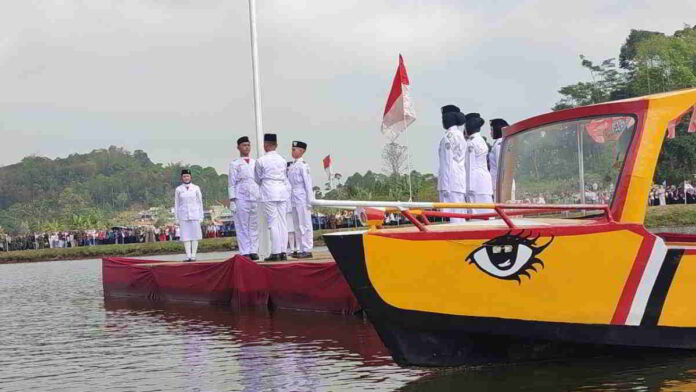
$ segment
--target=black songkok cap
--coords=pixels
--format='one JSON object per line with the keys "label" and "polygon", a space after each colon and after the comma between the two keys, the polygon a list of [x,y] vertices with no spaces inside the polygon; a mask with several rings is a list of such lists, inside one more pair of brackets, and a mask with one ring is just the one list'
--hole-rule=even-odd
{"label": "black songkok cap", "polygon": [[459,121],[459,114],[461,114],[462,113],[452,112],[448,112],[443,114],[442,115],[442,119],[443,127],[444,129],[448,129],[453,126],[457,125]]}
{"label": "black songkok cap", "polygon": [[244,137],[240,137],[237,141],[237,145],[239,145],[243,143],[250,142],[249,138],[246,136],[242,136]]}
{"label": "black songkok cap", "polygon": [[479,113],[468,113],[465,117],[466,121],[465,125],[467,132],[478,132],[485,121],[481,118]]}
{"label": "black songkok cap", "polygon": [[509,125],[505,120],[500,118],[498,118],[490,120],[490,126],[495,129],[500,129]]}
{"label": "black songkok cap", "polygon": [[473,118],[480,118],[480,114],[478,113],[473,113],[473,112],[465,115],[465,120],[468,121]]}
{"label": "black songkok cap", "polygon": [[181,172],[182,177],[183,175],[187,174],[191,175],[191,171],[188,169],[182,169]]}
{"label": "black songkok cap", "polygon": [[264,135],[264,142],[277,142],[277,134],[267,133],[265,134]]}
{"label": "black songkok cap", "polygon": [[301,148],[306,150],[307,146],[307,144],[301,141],[293,141],[292,143],[292,147],[296,147]]}
{"label": "black songkok cap", "polygon": [[443,114],[453,112],[461,112],[461,111],[457,106],[453,105],[446,105],[441,108],[441,113]]}
{"label": "black songkok cap", "polygon": [[461,126],[465,124],[466,120],[466,118],[464,114],[460,112],[456,112],[458,113],[455,113],[456,117],[456,124],[457,126]]}

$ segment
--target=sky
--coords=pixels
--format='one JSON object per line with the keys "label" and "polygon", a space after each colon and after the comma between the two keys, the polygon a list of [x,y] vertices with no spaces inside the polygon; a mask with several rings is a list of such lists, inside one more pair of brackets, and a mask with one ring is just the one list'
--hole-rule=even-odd
{"label": "sky", "polygon": [[[626,2],[600,0],[570,1],[546,0],[501,1],[321,0],[257,0],[257,20],[263,130],[279,134],[279,151],[288,159],[292,139],[308,142],[307,154],[315,184],[327,181],[320,160],[331,153],[335,171],[347,176],[357,171],[384,171],[380,153],[387,140],[379,133],[382,115],[400,53],[405,57],[417,119],[397,141],[410,147],[412,168],[424,172],[435,172],[437,144],[443,132],[439,107],[455,103],[465,112],[478,112],[486,119],[501,117],[512,123],[547,112],[560,98],[558,88],[591,78],[580,65],[579,53],[597,61],[616,56],[632,28],[672,33],[688,23],[695,24],[696,4],[693,0],[634,1]],[[15,163],[28,155],[63,157],[113,145],[146,152],[154,162],[197,164],[226,172],[228,162],[236,157],[236,139],[246,134],[255,140],[248,0],[0,0],[0,166]]]}

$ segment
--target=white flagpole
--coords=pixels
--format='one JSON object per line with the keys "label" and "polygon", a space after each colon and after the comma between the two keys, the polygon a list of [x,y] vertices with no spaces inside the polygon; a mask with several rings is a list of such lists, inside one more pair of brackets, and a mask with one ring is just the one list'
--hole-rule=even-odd
{"label": "white flagpole", "polygon": [[[262,113],[260,99],[260,88],[258,66],[257,33],[256,30],[256,21],[255,0],[249,0],[249,14],[250,24],[251,46],[254,98],[255,123],[256,127],[256,136],[257,158],[264,155],[263,142]],[[258,228],[259,242],[259,254],[262,259],[270,254],[270,241],[267,221],[264,213],[261,210],[259,214],[259,224]]]}
{"label": "white flagpole", "polygon": [[408,133],[406,125],[405,115],[405,111],[404,114],[403,119],[405,139],[407,151],[407,166],[408,174],[409,196],[409,202],[413,201],[412,195],[411,166],[411,161],[410,146],[408,140]]}

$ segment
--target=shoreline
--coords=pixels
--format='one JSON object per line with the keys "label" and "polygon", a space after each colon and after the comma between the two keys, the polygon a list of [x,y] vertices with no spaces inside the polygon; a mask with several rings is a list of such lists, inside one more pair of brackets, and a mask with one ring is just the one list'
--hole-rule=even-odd
{"label": "shoreline", "polygon": [[[120,244],[85,246],[73,248],[61,248],[0,252],[0,265],[7,264],[89,259],[100,259],[104,257],[126,257],[149,256],[176,254],[184,254],[183,242],[177,241],[164,241],[166,242]],[[237,250],[236,237],[202,239],[199,243],[198,253],[223,252],[231,252]],[[352,230],[356,228],[347,228],[331,230],[319,230],[314,232],[314,246],[324,246],[323,234],[330,232]]]}

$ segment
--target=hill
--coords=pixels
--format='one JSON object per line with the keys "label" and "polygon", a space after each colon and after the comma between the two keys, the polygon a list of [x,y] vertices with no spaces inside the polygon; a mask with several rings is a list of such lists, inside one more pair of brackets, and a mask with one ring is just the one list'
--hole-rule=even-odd
{"label": "hill", "polygon": [[[52,159],[36,156],[28,156],[18,163],[0,168],[0,227],[9,232],[23,232],[75,228],[78,222],[82,226],[101,227],[122,223],[114,221],[122,211],[155,206],[171,206],[174,188],[180,183],[179,176],[182,163],[161,164],[152,162],[144,151],[138,149],[132,153],[123,148],[112,146],[107,149],[98,149],[86,154],[73,154],[65,158]],[[191,165],[194,181],[204,191],[204,202],[208,205],[227,198],[227,175],[217,173],[214,168]]]}

